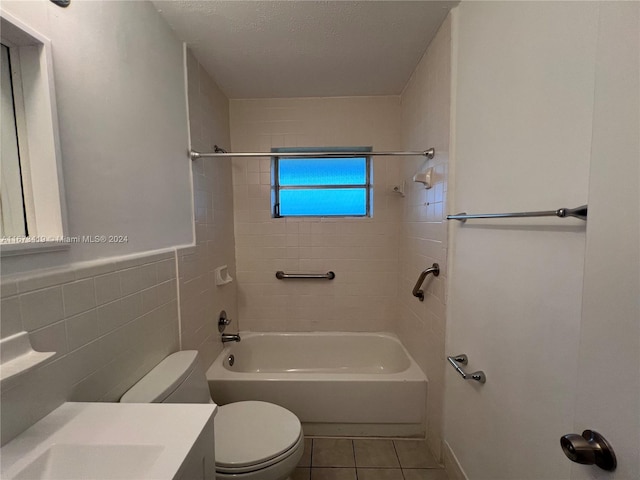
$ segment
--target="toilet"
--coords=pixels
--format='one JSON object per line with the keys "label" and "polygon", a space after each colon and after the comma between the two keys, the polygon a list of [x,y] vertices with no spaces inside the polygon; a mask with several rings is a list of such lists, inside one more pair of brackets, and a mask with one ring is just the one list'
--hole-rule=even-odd
{"label": "toilet", "polygon": [[[300,421],[291,411],[274,404],[258,401],[242,401],[219,407],[214,423],[216,479],[253,480],[283,480],[289,477],[299,462],[304,450],[304,439]],[[208,385],[197,351],[180,351],[167,357],[121,397],[120,402],[129,403],[212,403]]]}

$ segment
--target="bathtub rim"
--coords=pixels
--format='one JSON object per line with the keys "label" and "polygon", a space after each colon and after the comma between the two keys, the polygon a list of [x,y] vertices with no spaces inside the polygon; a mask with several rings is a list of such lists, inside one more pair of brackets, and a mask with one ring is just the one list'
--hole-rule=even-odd
{"label": "bathtub rim", "polygon": [[222,380],[247,381],[256,380],[293,381],[308,380],[341,382],[345,381],[373,381],[377,380],[390,382],[414,381],[423,381],[428,382],[428,378],[397,336],[390,332],[346,332],[334,331],[300,332],[269,332],[239,331],[241,338],[256,338],[270,336],[281,336],[285,337],[302,336],[327,337],[331,336],[370,337],[384,338],[397,344],[409,361],[409,367],[403,371],[391,373],[348,373],[326,372],[245,372],[228,370],[223,363],[232,352],[234,344],[226,345],[205,372],[207,380]]}

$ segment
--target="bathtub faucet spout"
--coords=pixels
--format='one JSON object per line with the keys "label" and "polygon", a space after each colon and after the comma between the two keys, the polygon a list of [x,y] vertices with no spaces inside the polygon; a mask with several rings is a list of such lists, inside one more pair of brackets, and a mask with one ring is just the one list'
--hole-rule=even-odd
{"label": "bathtub faucet spout", "polygon": [[221,339],[223,343],[230,342],[240,342],[241,338],[239,334],[228,334],[224,333],[221,335]]}

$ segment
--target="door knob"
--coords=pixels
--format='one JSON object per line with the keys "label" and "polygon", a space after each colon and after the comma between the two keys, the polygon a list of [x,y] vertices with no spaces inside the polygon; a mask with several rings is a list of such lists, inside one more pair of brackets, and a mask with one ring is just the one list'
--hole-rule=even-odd
{"label": "door knob", "polygon": [[616,469],[617,463],[613,449],[606,439],[596,432],[591,430],[584,430],[582,435],[574,434],[568,434],[561,437],[560,442],[563,451],[570,460],[581,464],[590,465],[594,464],[605,470],[612,471]]}

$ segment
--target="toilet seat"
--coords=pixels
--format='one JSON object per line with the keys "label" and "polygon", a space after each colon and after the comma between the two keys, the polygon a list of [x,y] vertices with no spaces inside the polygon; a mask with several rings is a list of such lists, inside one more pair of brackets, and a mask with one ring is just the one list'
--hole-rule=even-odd
{"label": "toilet seat", "polygon": [[234,474],[251,472],[262,469],[282,461],[296,452],[303,443],[303,436],[300,422],[294,414],[278,405],[257,401],[243,401],[220,407],[214,423],[216,470],[220,473]]}

